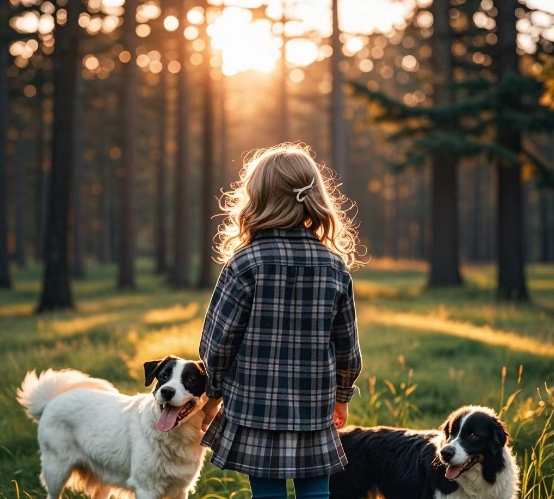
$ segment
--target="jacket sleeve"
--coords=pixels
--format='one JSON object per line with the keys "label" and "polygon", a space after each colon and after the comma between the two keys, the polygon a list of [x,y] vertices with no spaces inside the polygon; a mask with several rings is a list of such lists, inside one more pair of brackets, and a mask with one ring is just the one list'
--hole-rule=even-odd
{"label": "jacket sleeve", "polygon": [[200,357],[204,362],[208,378],[206,389],[207,396],[211,398],[222,398],[222,382],[226,372],[233,363],[242,343],[243,335],[249,319],[251,307],[251,301],[250,296],[240,279],[235,276],[231,268],[227,265],[222,270],[211,300],[204,322],[199,350]]}
{"label": "jacket sleeve", "polygon": [[335,348],[336,366],[336,376],[337,388],[336,401],[346,403],[350,402],[355,392],[355,382],[361,371],[362,365],[362,361],[357,329],[357,325],[352,280],[349,274],[348,277],[345,290],[339,299],[337,312],[333,322],[333,335]]}

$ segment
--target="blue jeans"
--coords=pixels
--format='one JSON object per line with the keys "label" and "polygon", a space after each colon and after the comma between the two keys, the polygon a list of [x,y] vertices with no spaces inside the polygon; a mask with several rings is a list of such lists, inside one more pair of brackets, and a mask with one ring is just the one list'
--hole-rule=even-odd
{"label": "blue jeans", "polygon": [[[295,499],[329,499],[329,475],[315,477],[294,479]],[[287,499],[286,479],[266,479],[249,476],[251,490],[252,492],[252,499]]]}

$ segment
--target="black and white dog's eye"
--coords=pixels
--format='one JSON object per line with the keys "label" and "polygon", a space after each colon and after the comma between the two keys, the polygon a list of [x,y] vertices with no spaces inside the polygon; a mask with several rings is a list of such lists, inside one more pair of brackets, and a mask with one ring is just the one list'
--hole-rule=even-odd
{"label": "black and white dog's eye", "polygon": [[469,434],[469,438],[472,439],[478,438],[477,437],[477,435],[473,432]]}
{"label": "black and white dog's eye", "polygon": [[167,381],[169,378],[169,374],[167,373],[162,373],[160,376],[160,381]]}
{"label": "black and white dog's eye", "polygon": [[185,384],[191,384],[193,383],[193,379],[192,378],[188,378],[185,380]]}

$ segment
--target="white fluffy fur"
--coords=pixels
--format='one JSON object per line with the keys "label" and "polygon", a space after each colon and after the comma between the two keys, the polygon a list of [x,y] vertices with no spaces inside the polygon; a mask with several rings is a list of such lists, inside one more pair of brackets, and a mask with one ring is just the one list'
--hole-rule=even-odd
{"label": "white fluffy fur", "polygon": [[203,414],[200,410],[205,398],[197,398],[195,410],[173,430],[166,433],[157,430],[156,423],[160,414],[160,408],[151,394],[129,396],[119,393],[108,381],[92,378],[76,370],[53,371],[48,369],[38,377],[34,372],[28,373],[17,395],[30,417],[38,422],[38,437],[41,454],[43,482],[48,491],[48,499],[59,499],[64,486],[85,492],[95,499],[107,499],[111,494],[121,498],[135,494],[136,499],[185,498],[196,485],[206,450],[200,445]]}

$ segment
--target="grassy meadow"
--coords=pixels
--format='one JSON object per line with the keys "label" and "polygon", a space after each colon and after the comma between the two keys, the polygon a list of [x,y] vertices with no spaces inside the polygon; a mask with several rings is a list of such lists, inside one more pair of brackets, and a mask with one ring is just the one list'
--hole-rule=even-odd
{"label": "grassy meadow", "polygon": [[[524,499],[554,498],[551,475],[554,469],[553,432],[549,419],[554,406],[549,386],[554,383],[554,266],[529,266],[532,304],[520,306],[496,303],[493,292],[494,270],[491,266],[471,266],[463,269],[467,284],[460,290],[425,291],[425,268],[422,264],[375,262],[355,275],[355,290],[364,369],[358,383],[360,391],[352,403],[349,423],[407,425],[419,428],[439,426],[449,412],[463,404],[487,405],[501,412],[510,429],[524,478]],[[88,278],[75,284],[76,311],[37,316],[33,314],[39,291],[40,272],[38,266],[15,274],[15,291],[0,291],[0,345],[2,373],[0,388],[0,498],[42,498],[46,495],[39,482],[39,463],[35,424],[28,420],[15,399],[15,392],[27,371],[71,367],[109,380],[127,394],[145,390],[142,378],[142,362],[171,354],[196,359],[201,324],[210,294],[206,292],[170,290],[161,277],[154,276],[148,262],[139,264],[138,288],[135,292],[115,293],[115,267],[90,268]],[[219,470],[207,463],[194,498],[249,498],[246,480],[238,474]]]}

